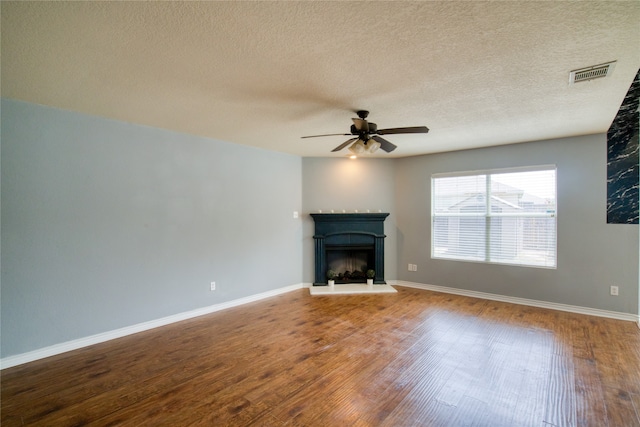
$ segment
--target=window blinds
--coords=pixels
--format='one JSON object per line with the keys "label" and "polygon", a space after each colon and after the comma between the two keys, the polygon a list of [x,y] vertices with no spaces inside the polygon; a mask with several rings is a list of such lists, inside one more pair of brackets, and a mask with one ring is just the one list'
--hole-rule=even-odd
{"label": "window blinds", "polygon": [[556,268],[556,170],[554,165],[524,170],[508,170],[439,175],[432,176],[432,257],[437,258],[552,268]]}

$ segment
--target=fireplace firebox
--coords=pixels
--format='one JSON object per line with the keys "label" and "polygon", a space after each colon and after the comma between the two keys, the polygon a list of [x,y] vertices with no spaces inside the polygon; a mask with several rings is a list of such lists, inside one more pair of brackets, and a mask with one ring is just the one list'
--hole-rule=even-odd
{"label": "fireplace firebox", "polygon": [[315,286],[327,284],[327,270],[334,270],[338,276],[335,283],[362,283],[366,282],[365,272],[370,269],[375,270],[374,284],[386,284],[384,277],[384,221],[390,213],[344,213],[340,214],[330,213],[311,213],[315,223],[315,233],[314,237],[315,247]]}

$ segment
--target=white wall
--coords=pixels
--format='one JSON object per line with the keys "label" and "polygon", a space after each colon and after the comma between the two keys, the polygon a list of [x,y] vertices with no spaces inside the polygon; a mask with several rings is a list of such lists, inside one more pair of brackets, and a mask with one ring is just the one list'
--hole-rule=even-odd
{"label": "white wall", "polygon": [[[2,100],[2,269],[1,296],[2,358],[60,343],[299,283],[302,276],[302,221],[293,219],[292,211],[301,210],[301,161],[299,157],[9,100]],[[217,281],[217,292],[209,291],[210,281]]]}

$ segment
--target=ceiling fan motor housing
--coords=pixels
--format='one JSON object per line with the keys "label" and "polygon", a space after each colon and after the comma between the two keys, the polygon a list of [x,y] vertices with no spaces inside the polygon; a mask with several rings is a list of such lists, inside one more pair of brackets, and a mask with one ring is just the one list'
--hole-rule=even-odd
{"label": "ceiling fan motor housing", "polygon": [[367,122],[367,124],[366,129],[360,130],[358,130],[354,124],[351,125],[350,130],[353,135],[356,135],[365,136],[371,133],[376,133],[377,131],[377,126],[376,124],[371,122]]}

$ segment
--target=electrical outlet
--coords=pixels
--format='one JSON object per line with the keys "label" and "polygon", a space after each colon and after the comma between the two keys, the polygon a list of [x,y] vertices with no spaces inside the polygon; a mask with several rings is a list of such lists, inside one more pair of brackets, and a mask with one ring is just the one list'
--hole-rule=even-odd
{"label": "electrical outlet", "polygon": [[216,282],[214,281],[213,280],[210,284],[210,289],[211,291],[215,291],[216,289]]}
{"label": "electrical outlet", "polygon": [[299,213],[298,211],[294,211],[293,214],[293,218],[295,219],[299,218]]}
{"label": "electrical outlet", "polygon": [[618,286],[611,286],[610,289],[610,294],[613,296],[618,296],[619,294],[619,290]]}
{"label": "electrical outlet", "polygon": [[414,267],[412,267],[413,265],[412,264],[408,264],[408,271],[413,271],[412,268]]}
{"label": "electrical outlet", "polygon": [[417,270],[417,265],[415,264],[413,264],[413,271],[416,272]]}

